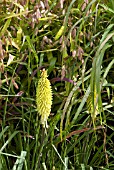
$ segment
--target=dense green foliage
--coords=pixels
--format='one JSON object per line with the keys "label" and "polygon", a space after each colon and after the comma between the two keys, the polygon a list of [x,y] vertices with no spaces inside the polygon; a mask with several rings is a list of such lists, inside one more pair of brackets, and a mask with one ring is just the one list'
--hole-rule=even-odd
{"label": "dense green foliage", "polygon": [[[42,1],[28,0],[1,0],[0,3],[0,131],[0,170],[69,170],[97,170],[101,169],[106,170],[114,170],[114,80],[114,0],[46,0]],[[48,121],[48,129],[44,129],[40,123],[40,117],[37,112],[36,105],[36,89],[40,75],[40,70],[45,67],[48,71],[48,78],[51,82],[53,94],[53,100],[52,109]]]}

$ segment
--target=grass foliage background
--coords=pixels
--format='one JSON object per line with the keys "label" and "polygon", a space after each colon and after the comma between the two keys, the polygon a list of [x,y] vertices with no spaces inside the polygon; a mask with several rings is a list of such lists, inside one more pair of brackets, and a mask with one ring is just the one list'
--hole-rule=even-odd
{"label": "grass foliage background", "polygon": [[[74,0],[70,1],[56,0],[50,1],[46,0],[42,1],[38,0],[19,0],[15,1],[9,0],[1,0],[0,3],[0,130],[0,170],[34,170],[38,169],[43,170],[87,170],[98,169],[109,170],[114,169],[114,79],[114,0]],[[40,77],[40,69],[44,67],[47,69],[53,92],[53,101],[52,110],[48,120],[48,128],[46,134],[40,123],[40,118],[37,113],[36,104],[36,89],[38,81]]]}

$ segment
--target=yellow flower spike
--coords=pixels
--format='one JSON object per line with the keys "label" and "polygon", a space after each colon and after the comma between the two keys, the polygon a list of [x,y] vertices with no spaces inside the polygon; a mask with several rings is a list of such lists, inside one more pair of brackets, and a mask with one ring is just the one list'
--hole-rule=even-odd
{"label": "yellow flower spike", "polygon": [[52,99],[52,91],[50,81],[46,78],[48,77],[47,75],[47,71],[44,69],[43,69],[41,74],[41,78],[39,79],[38,84],[36,91],[36,100],[37,108],[38,112],[41,117],[41,123],[45,129],[45,126],[47,129],[47,120],[49,115],[51,111]]}

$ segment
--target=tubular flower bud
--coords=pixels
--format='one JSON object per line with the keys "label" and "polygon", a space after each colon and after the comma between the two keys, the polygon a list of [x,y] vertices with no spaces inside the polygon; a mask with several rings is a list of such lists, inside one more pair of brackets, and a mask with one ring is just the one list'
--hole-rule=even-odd
{"label": "tubular flower bud", "polygon": [[87,106],[89,113],[90,113],[93,120],[94,122],[96,118],[96,117],[99,113],[98,103],[97,98],[98,94],[97,96],[96,86],[95,85],[94,92],[89,94],[91,95],[88,96],[87,102]]}
{"label": "tubular flower bud", "polygon": [[38,84],[36,91],[36,100],[37,108],[38,112],[41,117],[41,123],[45,129],[46,126],[47,128],[47,120],[49,115],[51,111],[52,99],[52,91],[50,81],[46,78],[48,77],[47,75],[47,71],[44,69],[43,69],[41,74],[41,78],[39,79]]}

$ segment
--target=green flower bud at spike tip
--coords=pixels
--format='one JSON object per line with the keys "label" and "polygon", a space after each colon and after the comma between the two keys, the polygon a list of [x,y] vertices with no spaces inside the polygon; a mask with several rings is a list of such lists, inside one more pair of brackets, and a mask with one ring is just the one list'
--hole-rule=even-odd
{"label": "green flower bud at spike tip", "polygon": [[41,117],[41,123],[45,129],[45,126],[47,129],[47,120],[49,115],[51,111],[52,99],[52,91],[50,81],[46,78],[48,77],[47,75],[47,71],[44,69],[43,69],[41,74],[41,78],[39,79],[38,84],[36,91],[36,100],[37,108],[38,112]]}

